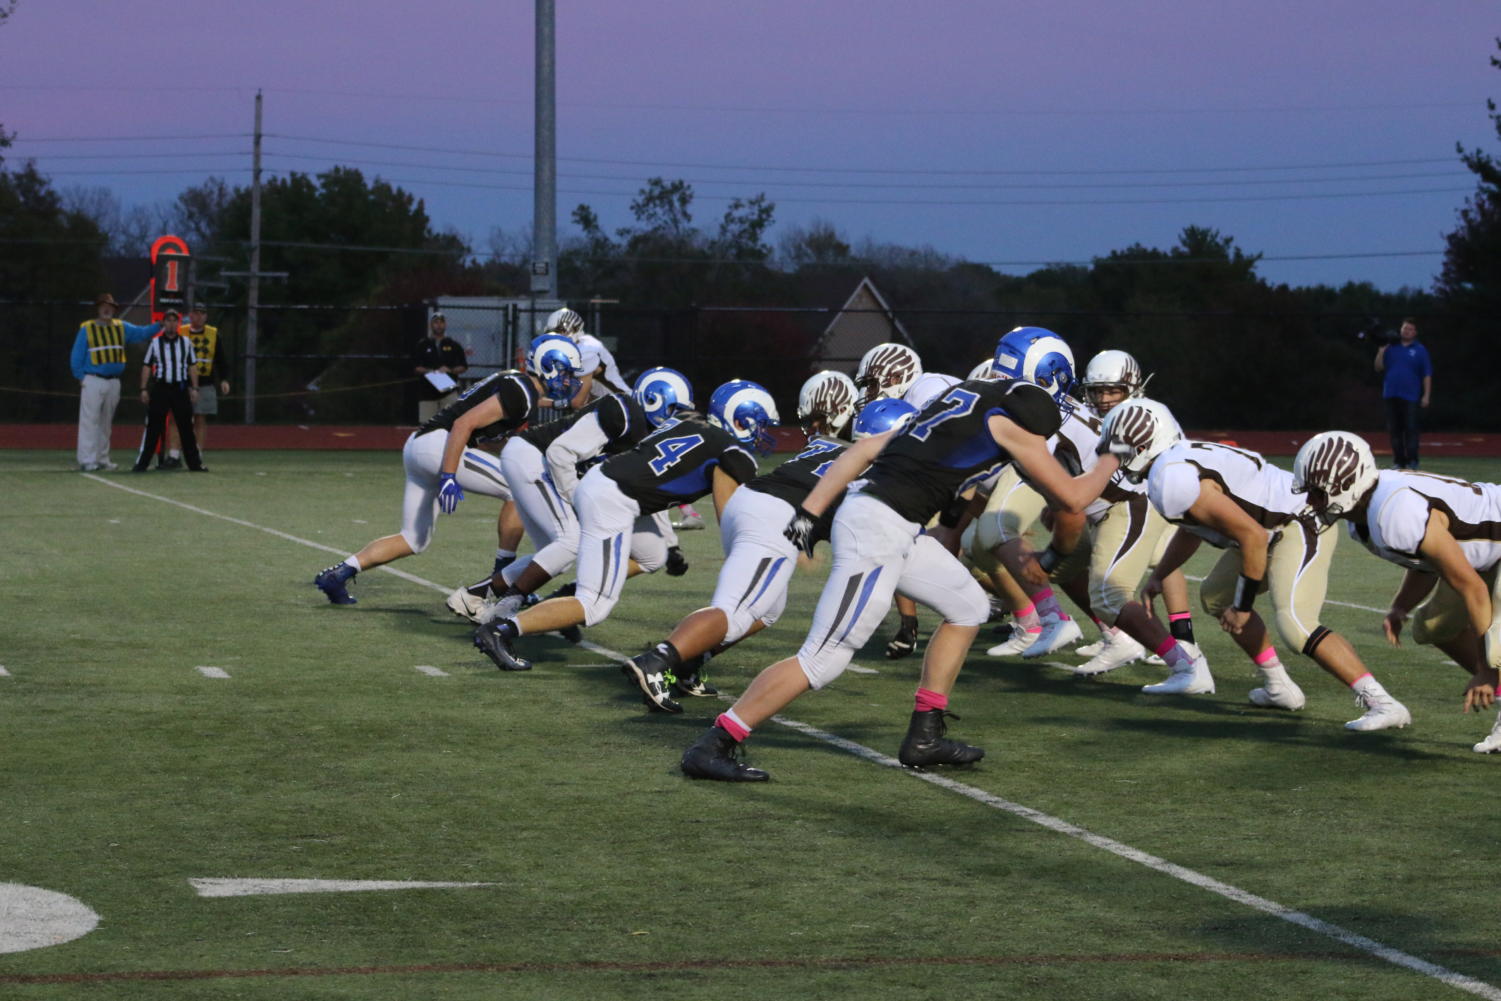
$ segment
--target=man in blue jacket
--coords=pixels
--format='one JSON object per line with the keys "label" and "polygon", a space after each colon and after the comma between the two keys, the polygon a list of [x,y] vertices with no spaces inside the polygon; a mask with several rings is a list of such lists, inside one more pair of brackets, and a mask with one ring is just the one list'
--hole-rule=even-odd
{"label": "man in blue jacket", "polygon": [[1384,374],[1383,393],[1395,469],[1417,469],[1419,464],[1419,411],[1430,406],[1432,366],[1426,347],[1417,342],[1417,330],[1414,320],[1408,318],[1403,320],[1398,339],[1381,347],[1375,357],[1375,371]]}
{"label": "man in blue jacket", "polygon": [[118,305],[110,293],[101,293],[95,300],[96,318],[81,325],[72,348],[70,362],[73,375],[81,384],[81,394],[76,458],[82,471],[114,470],[116,466],[109,458],[111,428],[121,391],[120,378],[126,363],[126,346],[150,339],[159,331],[161,325],[137,326],[115,318]]}

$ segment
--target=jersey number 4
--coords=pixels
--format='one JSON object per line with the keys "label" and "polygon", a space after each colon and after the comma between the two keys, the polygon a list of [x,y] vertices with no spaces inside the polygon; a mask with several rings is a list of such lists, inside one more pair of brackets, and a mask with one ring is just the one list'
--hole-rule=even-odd
{"label": "jersey number 4", "polygon": [[704,437],[698,433],[670,438],[655,443],[657,456],[648,462],[650,469],[656,474],[661,475],[682,460],[687,453],[704,442]]}

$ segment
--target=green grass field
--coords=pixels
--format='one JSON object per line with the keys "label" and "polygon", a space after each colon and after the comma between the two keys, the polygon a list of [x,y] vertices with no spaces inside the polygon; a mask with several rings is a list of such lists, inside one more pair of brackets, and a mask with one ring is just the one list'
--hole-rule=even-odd
{"label": "green grass field", "polygon": [[[1309,702],[1296,716],[1249,706],[1254,669],[1201,613],[1196,625],[1220,688],[1216,696],[1153,699],[1137,690],[1163,673],[1138,664],[1089,683],[1039,664],[971,656],[954,697],[955,735],[988,748],[986,761],[940,785],[790,726],[767,725],[748,744],[750,760],[775,776],[758,787],[688,782],[676,760],[722,703],[692,699],[685,716],[648,715],[607,653],[544,637],[522,648],[538,665],[530,674],[498,673],[470,644],[471,628],[443,608],[443,593],[489,569],[495,505],[473,497],[442,521],[429,553],[357,579],[358,606],[331,607],[310,584],[315,571],[397,526],[402,474],[397,454],[216,452],[212,474],[79,475],[64,452],[0,452],[5,550],[0,655],[0,881],[72,895],[101,916],[96,929],[67,943],[0,955],[0,998],[144,998],[748,998],[1359,998],[1370,1001],[1501,995],[1492,797],[1501,760],[1471,753],[1493,719],[1458,712],[1465,675],[1431,648],[1384,646],[1379,619],[1400,572],[1345,542],[1337,556],[1325,622],[1347,635],[1416,720],[1407,730],[1356,735],[1341,726],[1359,713],[1347,691],[1299,656],[1282,651]],[[905,731],[918,665],[883,660],[875,641],[833,688],[793,704],[790,720],[891,756]],[[599,647],[632,655],[709,597],[719,560],[713,527],[683,537],[690,574],[633,581],[614,617],[587,634]],[[731,694],[799,643],[822,579],[800,577],[782,623],[710,665],[713,681]],[[484,882],[484,887],[199,897],[189,879],[230,878]],[[1496,481],[1501,462],[1433,461],[1433,470]],[[1081,830],[1183,867],[1167,873],[1078,836]],[[38,916],[0,907],[0,943]],[[1038,825],[1021,808],[1076,826],[1068,832]]]}

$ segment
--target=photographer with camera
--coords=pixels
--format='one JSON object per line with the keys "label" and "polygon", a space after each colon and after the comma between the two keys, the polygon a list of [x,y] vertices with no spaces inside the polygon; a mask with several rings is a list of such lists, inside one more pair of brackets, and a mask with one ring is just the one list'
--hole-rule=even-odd
{"label": "photographer with camera", "polygon": [[1388,343],[1377,350],[1374,366],[1377,373],[1384,373],[1383,394],[1395,469],[1417,469],[1419,464],[1419,412],[1430,405],[1432,374],[1431,359],[1424,345],[1417,342],[1417,329],[1413,318],[1404,318],[1397,336],[1389,336]]}

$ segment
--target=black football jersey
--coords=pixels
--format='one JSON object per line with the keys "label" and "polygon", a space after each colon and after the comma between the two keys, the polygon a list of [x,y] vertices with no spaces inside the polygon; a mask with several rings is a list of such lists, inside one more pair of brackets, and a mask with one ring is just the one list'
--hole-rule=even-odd
{"label": "black football jersey", "polygon": [[642,514],[650,514],[703,497],[711,491],[714,468],[720,468],[738,483],[746,483],[757,475],[757,461],[750,451],[726,431],[711,424],[702,416],[694,415],[668,421],[641,441],[635,448],[607,459],[602,466],[604,474],[615,480],[622,492],[638,502]]}
{"label": "black football jersey", "polygon": [[[849,442],[823,436],[811,437],[802,451],[773,470],[750,481],[745,487],[782,499],[795,508],[801,505],[829,467],[848,446]],[[827,539],[833,516],[843,498],[843,493],[831,503],[819,519],[814,535],[815,539]]]}
{"label": "black football jersey", "polygon": [[952,387],[928,404],[888,444],[866,473],[864,492],[881,500],[907,520],[923,525],[943,509],[966,484],[1012,458],[996,441],[987,426],[990,416],[1005,415],[1026,430],[1046,438],[1058,432],[1062,418],[1056,403],[1046,391],[1032,384],[1013,380],[969,380]]}
{"label": "black football jersey", "polygon": [[501,420],[476,429],[466,444],[471,447],[479,443],[500,438],[523,426],[535,411],[539,395],[533,379],[518,371],[504,371],[491,374],[466,390],[456,402],[441,410],[420,427],[416,434],[421,435],[437,430],[451,431],[458,418],[492,397],[498,397],[504,416]]}
{"label": "black football jersey", "polygon": [[578,411],[553,421],[532,427],[518,435],[544,453],[555,440],[585,419],[595,419],[607,441],[598,454],[607,455],[618,454],[636,446],[652,429],[639,403],[632,397],[624,395],[608,395],[595,400]]}

